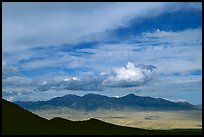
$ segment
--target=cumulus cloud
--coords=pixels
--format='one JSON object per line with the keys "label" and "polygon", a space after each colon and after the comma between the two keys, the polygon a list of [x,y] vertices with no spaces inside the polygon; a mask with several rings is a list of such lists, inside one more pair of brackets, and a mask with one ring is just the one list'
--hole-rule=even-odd
{"label": "cumulus cloud", "polygon": [[136,66],[131,62],[127,62],[129,63],[125,66],[127,67],[114,68],[112,71],[113,75],[109,76],[103,83],[104,85],[114,87],[126,87],[137,86],[145,83],[151,80],[153,72],[151,71],[156,68],[157,67],[155,67],[151,65],[140,65]]}
{"label": "cumulus cloud", "polygon": [[63,79],[65,80],[52,80],[54,79],[48,80],[43,82],[39,85],[38,90],[42,91],[53,90],[75,90],[92,91],[98,91],[103,90],[102,81],[103,80],[99,77],[94,77],[90,75],[83,75],[81,76],[68,76]]}
{"label": "cumulus cloud", "polygon": [[2,80],[2,96],[3,98],[8,100],[11,101],[15,100],[16,97],[18,97],[30,94],[30,93],[35,92],[35,90],[37,87],[38,86],[37,81],[35,81],[31,79],[19,76],[9,76],[11,77],[7,77],[3,79]]}
{"label": "cumulus cloud", "polygon": [[[24,100],[41,100],[50,99],[57,96],[61,95],[65,95],[69,93],[75,94],[81,91],[82,92],[87,92],[94,91],[92,92],[102,91],[104,88],[102,84],[102,77],[96,77],[88,75],[82,75],[80,76],[64,76],[64,78],[52,78],[48,79],[40,77],[41,78],[27,78],[18,76],[14,76],[3,79],[2,80],[2,92],[3,98],[9,100],[9,101]],[[44,95],[45,93],[48,97],[43,97],[40,95]]]}
{"label": "cumulus cloud", "polygon": [[113,68],[112,73],[104,72],[101,73],[97,75],[81,74],[83,75],[73,76],[64,76],[63,79],[51,79],[42,81],[42,79],[37,89],[37,90],[41,91],[56,90],[71,90],[75,91],[79,90],[86,91],[102,91],[106,87],[112,86],[113,87],[131,87],[140,85],[145,83],[151,80],[153,74],[152,70],[157,68],[151,65],[146,65],[142,64],[135,66],[133,63],[129,62],[128,63],[126,67],[118,68]]}
{"label": "cumulus cloud", "polygon": [[117,68],[113,68],[112,73],[104,72],[100,73],[97,75],[81,74],[73,76],[69,76],[65,74],[55,78],[54,76],[51,78],[46,77],[28,78],[20,76],[11,76],[6,78],[2,80],[2,89],[4,98],[10,99],[11,100],[17,98],[19,98],[19,96],[23,96],[30,95],[36,93],[41,94],[42,92],[46,92],[50,91],[51,93],[54,91],[63,91],[68,93],[70,91],[77,91],[75,92],[82,91],[94,91],[92,92],[102,91],[107,87],[132,87],[140,85],[145,83],[151,80],[153,72],[152,72],[155,67],[151,65],[142,65],[144,64],[136,65],[132,64],[134,63],[128,62],[127,66],[125,67]]}
{"label": "cumulus cloud", "polygon": [[94,91],[103,90],[102,83],[101,85],[101,80],[99,78],[95,78],[91,76],[86,76],[84,77],[83,77],[79,80],[73,80],[65,82],[63,85],[65,88],[65,89],[74,90],[79,90],[90,91]]}

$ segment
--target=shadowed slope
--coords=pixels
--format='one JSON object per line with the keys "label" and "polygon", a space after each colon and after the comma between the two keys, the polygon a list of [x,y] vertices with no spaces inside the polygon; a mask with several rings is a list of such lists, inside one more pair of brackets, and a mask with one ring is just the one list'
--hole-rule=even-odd
{"label": "shadowed slope", "polygon": [[60,118],[54,118],[51,120],[47,120],[36,115],[12,103],[2,99],[2,110],[3,112],[2,117],[3,121],[2,126],[2,133],[6,135],[7,134],[70,134],[68,135],[75,134],[96,134],[100,135],[101,134],[107,135],[116,134],[114,135],[121,134],[125,135],[132,134],[138,135],[147,134],[181,134],[202,134],[201,128],[200,130],[192,130],[188,129],[184,130],[183,129],[175,130],[165,130],[167,131],[161,130],[147,130],[127,127],[119,126],[107,123],[101,121],[96,119],[92,119],[85,121],[73,121],[67,120]]}
{"label": "shadowed slope", "polygon": [[29,134],[27,133],[34,134],[40,132],[46,127],[47,121],[47,120],[36,115],[28,111],[23,109],[16,105],[10,102],[6,101],[2,99],[2,124],[3,134]]}

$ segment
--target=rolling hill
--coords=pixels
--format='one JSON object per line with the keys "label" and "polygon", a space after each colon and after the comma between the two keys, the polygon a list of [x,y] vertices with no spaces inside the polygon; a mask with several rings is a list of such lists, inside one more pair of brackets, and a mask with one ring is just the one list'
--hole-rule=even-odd
{"label": "rolling hill", "polygon": [[54,118],[50,120],[47,120],[36,115],[14,104],[3,99],[2,100],[2,134],[5,135],[44,135],[80,135],[132,135],[130,134],[139,135],[163,135],[161,134],[167,135],[171,134],[175,135],[180,134],[184,135],[197,134],[202,134],[202,130],[200,129],[186,129],[164,130],[146,130],[142,129],[119,126],[104,122],[96,119],[92,119],[85,121],[72,121],[60,118]]}

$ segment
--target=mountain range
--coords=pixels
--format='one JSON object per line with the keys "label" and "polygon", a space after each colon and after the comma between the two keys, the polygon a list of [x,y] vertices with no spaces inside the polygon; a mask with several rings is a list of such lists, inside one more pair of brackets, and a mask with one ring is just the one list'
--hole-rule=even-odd
{"label": "mountain range", "polygon": [[156,98],[139,96],[133,94],[129,94],[125,96],[119,98],[115,97],[110,97],[102,95],[89,93],[83,96],[71,95],[69,94],[61,97],[57,97],[47,101],[27,101],[29,102],[24,101],[20,101],[14,102],[16,104],[26,109],[35,109],[44,108],[65,107],[78,110],[80,110],[78,109],[89,111],[100,109],[114,109],[119,110],[123,109],[142,110],[185,110],[196,109],[196,106],[191,104],[187,102],[174,102],[160,98]]}

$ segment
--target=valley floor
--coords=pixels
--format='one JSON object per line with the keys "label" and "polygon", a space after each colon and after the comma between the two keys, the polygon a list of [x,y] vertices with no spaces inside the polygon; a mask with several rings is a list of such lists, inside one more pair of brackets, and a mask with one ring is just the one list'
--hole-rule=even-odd
{"label": "valley floor", "polygon": [[118,125],[133,127],[148,129],[166,129],[187,128],[202,128],[202,111],[200,110],[184,111],[139,111],[125,110],[121,111],[113,110],[101,110],[86,112],[88,111],[78,111],[70,109],[64,108],[60,108],[56,109],[43,109],[32,111],[34,113],[38,115],[47,119],[51,119],[55,117],[59,117],[75,121],[81,121],[86,120],[91,118],[95,118],[101,120],[105,122],[112,123]]}

